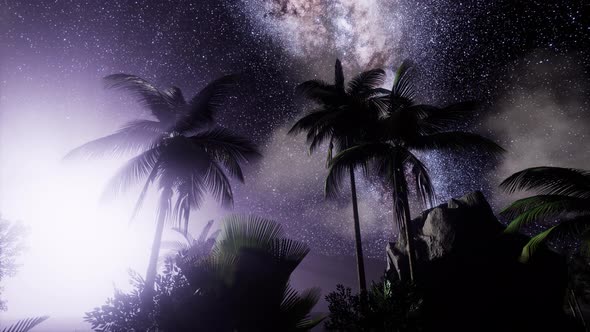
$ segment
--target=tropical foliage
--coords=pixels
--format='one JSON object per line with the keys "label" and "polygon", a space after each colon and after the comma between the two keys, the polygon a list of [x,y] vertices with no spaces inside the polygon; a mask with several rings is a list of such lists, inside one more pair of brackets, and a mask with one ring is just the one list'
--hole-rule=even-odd
{"label": "tropical foliage", "polygon": [[366,309],[362,308],[360,295],[353,294],[351,289],[342,285],[337,285],[337,289],[326,296],[329,307],[330,315],[325,324],[326,329],[330,331],[349,331],[353,332],[370,331],[420,331],[420,326],[419,322],[422,300],[419,289],[413,284],[398,280],[392,281],[383,278],[380,282],[372,284],[368,293]]}
{"label": "tropical foliage", "polygon": [[[0,282],[4,280],[5,278],[14,276],[17,271],[18,265],[16,261],[17,257],[21,254],[24,248],[24,241],[27,230],[23,225],[17,222],[11,222],[0,217]],[[6,303],[0,298],[0,311],[3,311],[7,309]],[[0,295],[2,295],[2,288],[0,285]]]}
{"label": "tropical foliage", "polygon": [[555,167],[536,167],[523,170],[510,176],[501,183],[500,187],[509,193],[533,190],[539,194],[515,201],[501,212],[504,216],[512,220],[506,229],[507,234],[517,232],[526,226],[536,223],[553,223],[554,225],[533,236],[523,249],[521,257],[521,261],[527,261],[542,245],[548,241],[571,235],[578,237],[582,242],[581,251],[590,255],[590,171],[578,169]]}
{"label": "tropical foliage", "polygon": [[212,194],[222,205],[229,206],[233,203],[233,194],[229,177],[244,181],[241,165],[258,155],[256,147],[249,140],[214,124],[214,117],[227,97],[228,90],[237,78],[233,76],[225,76],[210,83],[190,100],[186,101],[180,89],[175,87],[160,91],[147,81],[139,77],[126,74],[116,74],[105,77],[106,87],[125,90],[137,98],[141,105],[150,110],[154,120],[134,120],[115,133],[87,143],[71,151],[66,157],[84,156],[88,157],[117,156],[140,153],[128,161],[109,182],[107,195],[115,196],[135,184],[143,183],[143,188],[136,205],[134,215],[139,210],[151,185],[156,184],[160,194],[157,223],[146,279],[146,301],[150,301],[157,269],[157,262],[165,220],[172,220],[183,232],[187,232],[190,211],[200,207],[206,193]]}
{"label": "tropical foliage", "polygon": [[49,318],[49,316],[40,316],[36,317],[28,318],[20,320],[13,324],[9,326],[2,329],[1,332],[25,332],[29,331]]}
{"label": "tropical foliage", "polygon": [[[331,162],[334,148],[339,152],[351,147],[365,136],[370,128],[370,124],[375,122],[377,116],[375,103],[381,100],[374,98],[378,93],[378,88],[384,83],[385,73],[382,69],[375,69],[363,72],[359,74],[346,84],[341,61],[337,60],[335,66],[335,73],[334,84],[330,84],[320,80],[310,80],[299,85],[297,89],[298,93],[317,104],[317,108],[308,111],[306,115],[295,123],[288,133],[293,134],[306,133],[310,153],[314,153],[323,143],[328,143],[327,164]],[[359,286],[362,291],[366,291],[366,283],[356,189],[354,169],[349,167],[348,172],[351,187],[356,251]]]}
{"label": "tropical foliage", "polygon": [[483,153],[494,156],[503,152],[502,148],[490,140],[476,134],[453,130],[474,115],[474,105],[470,103],[453,104],[442,108],[417,103],[415,91],[411,81],[411,65],[406,61],[397,70],[391,90],[379,89],[380,95],[373,97],[381,101],[370,104],[379,107],[382,115],[367,128],[372,134],[336,155],[330,163],[329,173],[326,182],[326,194],[330,196],[336,194],[346,173],[354,167],[368,171],[371,165],[379,176],[386,179],[392,189],[394,219],[398,228],[401,241],[406,244],[410,279],[414,280],[415,270],[415,261],[410,224],[409,189],[407,173],[413,178],[416,196],[425,204],[433,204],[435,193],[427,168],[415,152],[441,151],[450,152],[468,152]]}
{"label": "tropical foliage", "polygon": [[253,217],[234,216],[227,219],[219,236],[208,254],[202,255],[209,247],[206,241],[193,244],[202,248],[191,248],[166,261],[164,272],[156,280],[155,305],[147,320],[140,313],[140,291],[144,286],[141,278],[134,274],[133,281],[134,291],[128,294],[117,291],[114,298],[108,300],[106,305],[87,313],[86,319],[98,331],[156,330],[161,331],[305,331],[319,323],[321,318],[310,318],[310,312],[319,299],[319,289],[312,289],[299,293],[289,286],[289,277],[310,250],[307,246],[299,242],[284,238],[281,226],[274,221]]}

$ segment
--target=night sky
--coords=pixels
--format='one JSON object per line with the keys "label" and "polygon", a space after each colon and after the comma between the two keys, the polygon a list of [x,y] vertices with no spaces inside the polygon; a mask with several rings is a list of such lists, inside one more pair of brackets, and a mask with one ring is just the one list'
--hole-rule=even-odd
{"label": "night sky", "polygon": [[[241,73],[242,80],[218,118],[221,124],[253,139],[260,145],[265,158],[247,168],[246,185],[236,185],[236,212],[246,212],[282,221],[291,236],[308,242],[315,251],[328,255],[353,254],[351,210],[345,191],[341,200],[324,201],[323,188],[325,153],[308,156],[303,137],[286,137],[286,130],[308,105],[294,97],[295,86],[305,80],[319,78],[332,81],[335,58],[342,59],[347,77],[376,66],[390,70],[407,58],[415,63],[415,81],[420,101],[440,105],[473,99],[482,103],[479,118],[463,127],[496,140],[510,152],[499,162],[477,155],[422,155],[430,169],[441,201],[475,190],[483,190],[496,209],[505,202],[496,189],[498,181],[510,173],[529,166],[547,165],[589,168],[590,88],[590,7],[582,1],[505,1],[307,0],[91,1],[44,1],[0,0],[0,73],[1,145],[19,144],[8,129],[26,115],[33,126],[24,135],[35,135],[48,118],[64,150],[113,131],[129,119],[147,116],[131,100],[115,92],[100,92],[100,78],[119,71],[141,76],[164,88],[175,84],[189,97],[210,81],[224,74]],[[372,181],[360,179],[360,220],[368,256],[383,258],[385,243],[394,238],[389,193]],[[59,106],[27,112],[19,110],[18,105],[36,98]],[[3,188],[2,197],[7,197],[11,188]],[[96,104],[86,103],[89,92]],[[415,214],[423,208],[413,203]]]}

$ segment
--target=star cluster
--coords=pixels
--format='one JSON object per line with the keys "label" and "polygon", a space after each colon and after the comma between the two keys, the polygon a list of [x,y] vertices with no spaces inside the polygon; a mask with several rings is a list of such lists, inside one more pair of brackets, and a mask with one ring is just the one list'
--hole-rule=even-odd
{"label": "star cluster", "polygon": [[[582,1],[539,1],[361,0],[295,0],[109,1],[47,0],[35,1],[11,0],[0,6],[1,88],[7,88],[14,77],[51,85],[73,80],[82,85],[114,72],[132,73],[149,79],[161,87],[177,85],[189,95],[222,74],[241,73],[243,78],[219,120],[222,124],[257,140],[266,158],[249,168],[246,186],[237,186],[235,210],[262,215],[282,221],[292,236],[309,242],[313,248],[328,254],[352,253],[351,210],[345,191],[341,200],[327,202],[322,197],[325,155],[307,156],[303,137],[287,137],[286,130],[303,108],[293,95],[294,87],[303,80],[319,78],[331,80],[334,61],[339,56],[344,62],[348,76],[376,66],[391,69],[407,57],[415,62],[415,81],[421,101],[442,105],[463,100],[479,100],[482,105],[479,118],[459,129],[473,130],[495,139],[512,152],[506,161],[495,162],[474,153],[467,156],[432,154],[422,156],[431,170],[441,201],[476,189],[492,195],[499,176],[531,164],[568,164],[569,159],[578,167],[588,166],[589,90],[590,44],[587,5]],[[359,176],[361,221],[368,254],[381,257],[385,243],[393,237],[390,197],[380,186]],[[128,111],[119,107],[100,115],[97,121],[116,122],[129,116]],[[55,116],[85,119],[85,110],[60,110]],[[547,127],[547,120],[559,115],[560,122]],[[557,135],[560,143],[548,146],[552,135]],[[414,204],[414,213],[419,212],[421,206]]]}

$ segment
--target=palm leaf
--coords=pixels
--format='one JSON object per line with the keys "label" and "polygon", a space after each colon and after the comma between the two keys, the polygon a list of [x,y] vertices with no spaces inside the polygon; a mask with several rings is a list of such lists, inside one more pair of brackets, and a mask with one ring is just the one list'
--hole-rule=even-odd
{"label": "palm leaf", "polygon": [[168,99],[156,88],[149,82],[137,76],[128,74],[121,73],[107,76],[104,79],[105,87],[111,89],[120,89],[128,92],[138,100],[142,106],[150,110],[155,117],[162,123],[169,123],[174,117],[174,113]]}
{"label": "palm leaf", "polygon": [[387,154],[391,152],[391,146],[385,143],[368,143],[355,146],[340,152],[331,160],[325,183],[325,193],[326,197],[336,197],[342,186],[342,181],[350,168],[356,168],[360,167],[365,171],[368,167],[368,163],[373,159],[379,159],[386,158]]}
{"label": "palm leaf", "polygon": [[9,326],[2,329],[2,332],[25,332],[29,331],[39,324],[43,322],[49,318],[49,316],[39,316],[41,317],[36,317],[28,318],[21,320],[20,320],[13,324]]}
{"label": "palm leaf", "polygon": [[422,134],[432,134],[452,129],[457,127],[462,126],[476,114],[477,104],[474,102],[461,102],[441,108],[425,105],[417,105],[412,107],[419,109],[420,114],[419,127]]}
{"label": "palm leaf", "polygon": [[[156,166],[161,154],[161,147],[154,147],[131,159],[122,166],[111,179],[107,185],[103,194],[103,198],[115,197],[129,188],[133,186],[150,175]],[[150,182],[146,182],[147,185]]]}
{"label": "palm leaf", "polygon": [[234,215],[224,219],[223,227],[213,252],[217,253],[222,251],[228,253],[236,253],[243,248],[257,248],[266,249],[271,248],[273,243],[276,238],[281,238],[283,234],[283,230],[280,224],[274,221],[254,216],[248,216]]}
{"label": "palm leaf", "polygon": [[506,151],[497,144],[491,140],[479,135],[465,132],[454,131],[452,132],[443,132],[430,135],[418,136],[415,140],[408,142],[410,147],[419,150],[432,151],[439,150],[457,152],[484,152],[488,155],[495,157],[499,156]]}
{"label": "palm leaf", "polygon": [[212,129],[198,133],[188,138],[192,144],[203,147],[214,161],[218,162],[226,168],[232,176],[243,182],[244,180],[240,165],[242,163],[250,161],[260,156],[260,154],[255,144],[246,138],[232,133],[227,129],[220,127],[216,127]]}
{"label": "palm leaf", "polygon": [[519,214],[508,226],[504,232],[513,233],[521,229],[525,226],[533,222],[545,221],[551,218],[558,219],[558,218],[568,214],[582,211],[588,208],[588,202],[583,200],[573,198],[561,195],[562,199],[548,200],[545,202],[535,206]]}
{"label": "palm leaf", "polygon": [[174,130],[181,133],[192,131],[202,128],[212,123],[215,114],[223,105],[226,100],[230,91],[236,84],[238,75],[226,75],[210,83],[204,88],[189,102],[187,112],[181,118],[177,120]]}
{"label": "palm leaf", "polygon": [[570,200],[574,201],[577,200],[581,202],[580,206],[583,206],[583,200],[562,195],[537,195],[535,196],[529,197],[517,200],[501,211],[500,214],[507,218],[513,219],[519,215],[539,206],[549,203],[561,202]]}
{"label": "palm leaf", "polygon": [[510,193],[520,190],[537,190],[540,194],[553,195],[564,195],[587,199],[590,198],[590,172],[585,170],[568,168],[554,167],[533,167],[518,172],[510,176],[500,184],[501,188]]}
{"label": "palm leaf", "polygon": [[295,94],[309,99],[323,105],[329,105],[340,100],[341,94],[336,90],[334,86],[328,83],[321,80],[310,80],[300,84],[296,87]]}
{"label": "palm leaf", "polygon": [[410,106],[414,103],[415,95],[415,91],[413,86],[411,82],[412,77],[411,74],[412,66],[409,60],[405,60],[400,66],[397,70],[394,79],[393,84],[390,95],[391,108],[394,110],[400,107]]}
{"label": "palm leaf", "polygon": [[587,236],[590,229],[590,216],[586,215],[587,216],[580,216],[565,220],[554,226],[538,234],[530,239],[523,249],[520,257],[520,261],[525,262],[529,261],[532,256],[548,241],[564,236],[569,236],[571,235],[580,237]]}
{"label": "palm leaf", "polygon": [[381,69],[372,69],[359,74],[349,81],[347,88],[347,93],[350,95],[358,95],[368,93],[377,93],[373,90],[380,87],[384,83],[385,77],[385,72]]}
{"label": "palm leaf", "polygon": [[155,143],[161,139],[163,132],[162,123],[156,121],[146,120],[137,120],[128,123],[115,133],[89,142],[70,151],[64,158],[69,159],[82,157],[91,158],[99,158],[107,156],[114,157],[120,157],[128,154],[142,152],[152,147]]}

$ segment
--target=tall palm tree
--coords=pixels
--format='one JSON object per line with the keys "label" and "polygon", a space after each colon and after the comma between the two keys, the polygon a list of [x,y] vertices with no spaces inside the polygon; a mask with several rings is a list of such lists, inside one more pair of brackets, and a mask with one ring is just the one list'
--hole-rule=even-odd
{"label": "tall palm tree", "polygon": [[247,139],[214,124],[214,116],[225,100],[229,89],[235,81],[235,76],[225,76],[210,83],[190,100],[186,101],[180,89],[175,87],[160,91],[147,81],[139,77],[126,74],[115,74],[104,78],[107,87],[125,90],[137,98],[140,103],[152,113],[154,120],[134,120],[115,133],[89,142],[71,151],[65,158],[81,156],[91,157],[112,156],[121,156],[128,153],[140,153],[127,161],[111,180],[106,193],[115,196],[133,185],[143,182],[143,187],[135,207],[134,215],[139,209],[151,185],[156,183],[159,191],[159,203],[157,213],[157,223],[146,278],[146,286],[143,297],[147,305],[151,305],[159,252],[164,226],[167,220],[173,220],[187,232],[189,211],[200,206],[206,193],[210,193],[224,206],[233,205],[233,194],[228,175],[244,182],[241,164],[258,155],[256,147]]}
{"label": "tall palm tree", "polygon": [[[334,85],[318,80],[306,81],[298,86],[298,92],[309,99],[317,103],[318,107],[310,111],[302,118],[296,122],[288,134],[306,133],[310,153],[314,152],[323,143],[329,142],[327,164],[331,161],[334,147],[338,153],[350,147],[364,135],[369,123],[373,122],[377,116],[376,107],[370,107],[375,102],[380,102],[380,100],[371,98],[379,93],[375,90],[384,83],[385,73],[382,69],[369,70],[358,75],[346,84],[340,60],[336,60]],[[350,182],[354,224],[355,241],[359,286],[361,293],[366,293],[366,281],[359,218],[354,170],[350,167],[348,174]]]}
{"label": "tall palm tree", "polygon": [[410,224],[411,219],[408,195],[409,189],[407,171],[413,176],[416,195],[423,203],[432,205],[435,198],[435,192],[427,168],[414,153],[430,151],[478,152],[498,155],[504,150],[495,143],[476,134],[452,130],[457,126],[462,125],[467,118],[472,115],[473,105],[469,103],[460,103],[441,108],[429,105],[417,104],[413,86],[411,82],[410,65],[406,60],[397,70],[391,91],[380,88],[381,95],[375,98],[381,98],[381,102],[383,114],[371,127],[373,135],[367,136],[367,140],[340,152],[331,162],[326,183],[326,195],[334,195],[341,186],[342,179],[348,170],[358,167],[366,170],[374,163],[377,173],[388,181],[392,188],[394,220],[398,228],[402,245],[406,247],[408,259],[408,268],[410,279],[415,280],[415,261]]}
{"label": "tall palm tree", "polygon": [[536,190],[538,195],[517,200],[504,209],[501,213],[512,220],[504,232],[514,233],[533,223],[557,221],[557,224],[532,237],[522,250],[521,261],[528,261],[541,245],[547,241],[566,235],[572,235],[579,236],[582,241],[582,250],[590,255],[590,170],[555,167],[534,167],[522,170],[508,177],[499,186],[509,193],[520,191]]}

